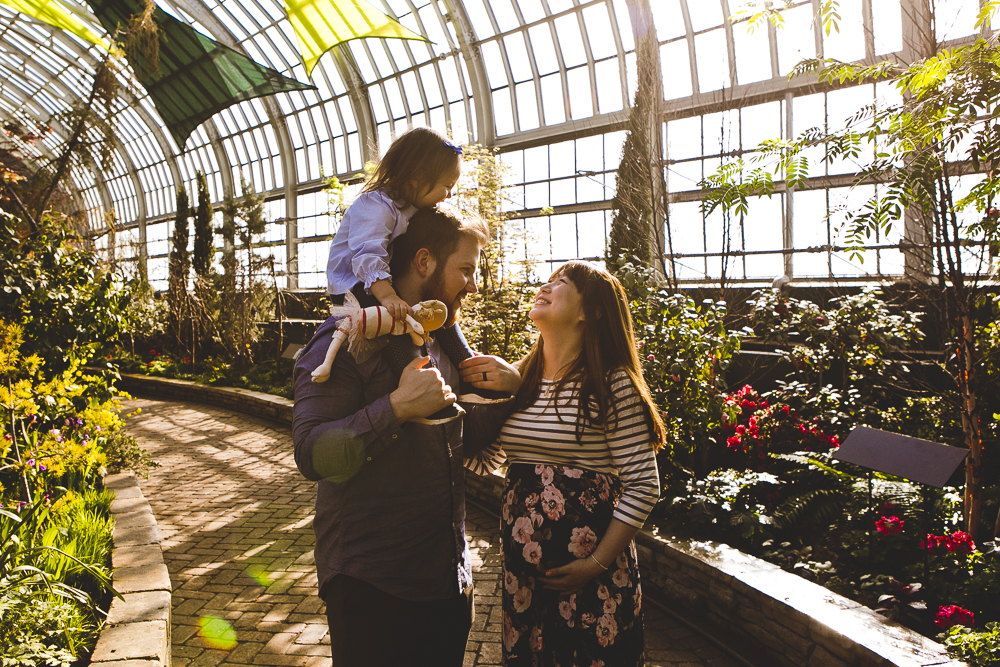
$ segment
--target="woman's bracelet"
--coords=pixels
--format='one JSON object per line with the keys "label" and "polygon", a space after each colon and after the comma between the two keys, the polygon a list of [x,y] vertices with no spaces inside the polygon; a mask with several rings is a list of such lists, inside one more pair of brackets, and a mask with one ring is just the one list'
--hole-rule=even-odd
{"label": "woman's bracelet", "polygon": [[596,563],[601,567],[601,569],[606,571],[608,568],[608,566],[603,565],[596,557],[593,553],[590,556],[594,561]]}

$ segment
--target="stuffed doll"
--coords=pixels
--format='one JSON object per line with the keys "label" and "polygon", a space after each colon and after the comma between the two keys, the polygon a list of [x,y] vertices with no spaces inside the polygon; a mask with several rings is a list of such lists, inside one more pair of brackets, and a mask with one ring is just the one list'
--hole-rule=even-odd
{"label": "stuffed doll", "polygon": [[323,383],[329,378],[333,362],[344,341],[348,341],[348,349],[359,363],[363,363],[376,351],[385,345],[385,341],[377,342],[380,336],[409,334],[415,345],[423,345],[430,339],[429,333],[441,327],[447,318],[447,307],[439,300],[430,300],[421,302],[413,306],[413,315],[407,315],[405,320],[399,321],[393,319],[384,307],[378,306],[362,308],[353,294],[347,292],[343,306],[334,306],[331,310],[331,315],[341,317],[323,362],[311,374],[313,382]]}

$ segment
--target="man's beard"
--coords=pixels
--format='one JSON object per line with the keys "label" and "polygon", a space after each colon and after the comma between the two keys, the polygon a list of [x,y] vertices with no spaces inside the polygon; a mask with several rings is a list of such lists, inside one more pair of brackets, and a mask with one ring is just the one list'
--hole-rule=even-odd
{"label": "man's beard", "polygon": [[420,295],[421,300],[438,300],[446,304],[448,312],[448,316],[442,328],[448,328],[454,325],[457,320],[461,306],[461,302],[458,294],[452,296],[444,294],[444,277],[443,275],[444,263],[439,263],[435,268],[434,272],[430,275],[425,283],[421,286]]}

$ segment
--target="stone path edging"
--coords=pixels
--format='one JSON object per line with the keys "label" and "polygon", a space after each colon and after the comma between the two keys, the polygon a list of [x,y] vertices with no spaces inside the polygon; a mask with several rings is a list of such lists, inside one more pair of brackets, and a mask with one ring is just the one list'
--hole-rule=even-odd
{"label": "stone path edging", "polygon": [[111,512],[115,521],[112,558],[114,589],[123,596],[113,598],[105,625],[102,630],[91,659],[92,667],[169,667],[171,660],[171,581],[160,548],[160,536],[155,519],[132,471],[104,477],[105,488],[115,490],[116,496],[111,505]]}
{"label": "stone path edging", "polygon": [[[782,666],[795,667],[867,667],[939,665],[943,667],[962,667],[965,663],[951,660],[943,646],[905,627],[882,618],[868,608],[773,565],[720,543],[672,539],[643,529],[637,536],[645,588],[722,627],[730,628],[743,641],[750,642]],[[128,391],[198,401],[290,424],[293,402],[287,399],[250,390],[208,386],[186,381],[123,374],[122,388]],[[502,477],[478,478],[471,474],[467,476],[467,494],[496,507],[502,495]],[[154,667],[139,664],[108,667]]]}

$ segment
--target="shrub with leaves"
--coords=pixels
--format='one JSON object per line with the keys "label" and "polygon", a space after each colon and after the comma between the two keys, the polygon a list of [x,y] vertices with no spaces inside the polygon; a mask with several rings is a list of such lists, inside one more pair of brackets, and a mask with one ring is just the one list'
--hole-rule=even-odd
{"label": "shrub with leaves", "polygon": [[1000,622],[990,622],[985,625],[985,631],[976,631],[968,627],[960,625],[952,626],[945,632],[938,635],[938,639],[945,645],[952,656],[969,664],[979,667],[995,667],[1000,666]]}

